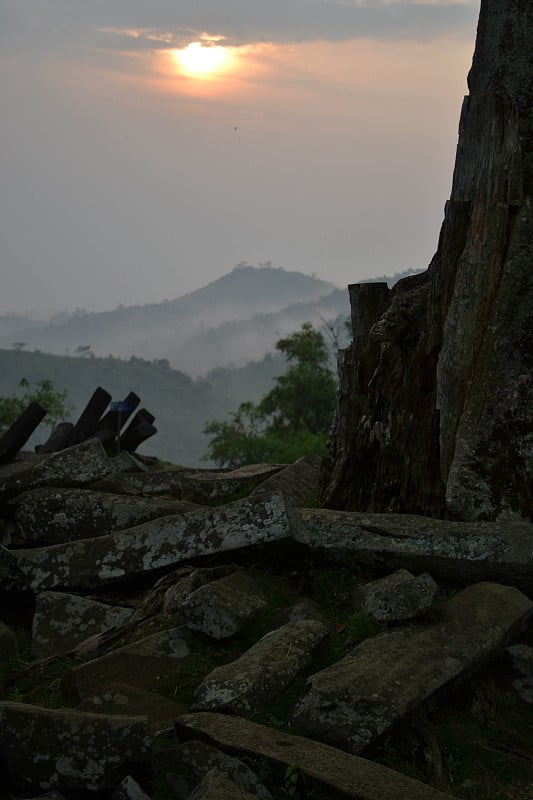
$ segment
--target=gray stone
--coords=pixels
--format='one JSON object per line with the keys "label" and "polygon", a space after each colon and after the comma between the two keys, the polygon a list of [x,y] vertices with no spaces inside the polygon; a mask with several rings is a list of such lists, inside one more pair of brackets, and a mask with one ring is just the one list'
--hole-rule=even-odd
{"label": "gray stone", "polygon": [[26,575],[27,586],[35,591],[60,588],[92,588],[166,567],[176,566],[187,559],[279,540],[291,536],[293,524],[293,512],[281,495],[268,495],[234,502],[225,506],[161,518],[135,527],[96,538],[41,548],[10,551],[16,556],[18,568]]}
{"label": "gray stone", "polygon": [[189,800],[252,800],[257,796],[251,794],[230,780],[217,770],[213,769],[206,775],[198,786],[189,797]]}
{"label": "gray stone", "polygon": [[197,784],[213,769],[217,769],[237,785],[263,800],[271,800],[271,794],[259,781],[257,777],[249,767],[241,760],[227,754],[218,749],[199,741],[192,740],[176,746],[166,749],[154,754],[154,769],[158,774],[163,774],[167,784],[176,796],[177,800],[186,800]]}
{"label": "gray stone", "polygon": [[7,625],[0,621],[0,664],[18,655],[18,646],[17,639],[14,633]]}
{"label": "gray stone", "polygon": [[111,471],[110,462],[99,439],[91,439],[82,443],[53,454],[29,460],[20,460],[0,467],[0,503],[26,490],[46,486],[63,487],[84,486],[104,477]]}
{"label": "gray stone", "polygon": [[310,733],[358,754],[397,723],[412,714],[425,704],[439,699],[440,695],[458,685],[482,665],[498,655],[506,644],[524,628],[533,611],[533,602],[515,588],[485,583],[470,587],[435,609],[436,621],[392,629],[362,642],[343,659],[308,678],[307,690],[295,711],[294,718],[299,726]]}
{"label": "gray stone", "polygon": [[150,796],[144,791],[134,778],[128,775],[123,780],[120,785],[111,796],[111,800],[150,800]]}
{"label": "gray stone", "polygon": [[359,800],[452,800],[451,796],[379,764],[356,756],[322,743],[269,728],[240,717],[234,717],[224,714],[206,712],[182,715],[176,722],[176,732],[179,737],[196,737],[236,755],[267,760],[276,767],[286,768],[298,763],[303,774],[314,781],[328,793],[336,797]]}
{"label": "gray stone", "polygon": [[131,644],[116,649],[103,656],[86,662],[70,669],[63,678],[63,689],[69,696],[84,700],[98,693],[109,684],[127,681],[130,685],[144,689],[152,689],[157,682],[175,673],[177,663],[190,654],[192,635],[185,626],[175,628],[155,633]]}
{"label": "gray stone", "polygon": [[[98,692],[86,698],[77,706],[77,710],[95,713],[146,717],[150,731],[154,734],[160,734],[172,729],[173,723],[176,717],[188,709],[183,704],[176,702],[161,694],[144,690],[124,683],[111,683],[100,688]],[[123,679],[127,680],[130,677],[126,674]]]}
{"label": "gray stone", "polygon": [[302,457],[290,465],[263,481],[259,487],[254,490],[253,495],[261,494],[265,492],[282,492],[289,502],[296,507],[311,505],[316,505],[320,490],[320,475],[322,460],[321,456],[311,454]]}
{"label": "gray stone", "polygon": [[31,705],[0,701],[0,758],[12,781],[22,789],[30,787],[43,790],[54,789],[61,791],[99,791],[113,787],[137,765],[149,763],[151,756],[152,745],[145,719],[141,717],[110,716],[91,714],[65,709],[48,709]]}
{"label": "gray stone", "polygon": [[145,473],[149,471],[149,468],[138,458],[137,458],[131,453],[123,449],[118,455],[110,459],[111,468],[113,473]]}
{"label": "gray stone", "polygon": [[529,704],[533,704],[533,647],[522,644],[516,644],[506,648],[506,652],[510,658],[514,669],[521,674],[512,681],[513,688],[517,691],[522,700]]}
{"label": "gray stone", "polygon": [[528,523],[465,523],[404,514],[376,514],[352,512],[341,512],[324,509],[300,509],[295,512],[301,523],[293,527],[295,538],[323,556],[342,563],[354,563],[382,569],[394,569],[403,568],[415,573],[426,571],[439,580],[470,583],[489,580],[517,586],[527,593],[533,590],[533,551],[531,547],[533,525]]}
{"label": "gray stone", "polygon": [[533,647],[523,644],[516,644],[506,648],[506,652],[510,657],[514,668],[522,673],[526,676],[533,678]]}
{"label": "gray stone", "polygon": [[167,574],[158,580],[145,596],[135,612],[134,620],[142,619],[160,612],[170,613],[178,610],[184,600],[194,591],[201,586],[235,571],[236,567],[230,564],[208,569],[188,567],[182,567]]}
{"label": "gray stone", "polygon": [[392,622],[409,620],[427,612],[432,605],[438,590],[438,586],[429,574],[425,573],[416,577],[407,571],[402,569],[388,576],[357,587],[353,593],[353,601],[355,609],[365,612],[380,622]]}
{"label": "gray stone", "polygon": [[198,631],[216,639],[224,639],[236,634],[263,608],[267,605],[267,596],[260,573],[239,571],[200,587],[191,593],[180,606],[180,617],[190,629]]}
{"label": "gray stone", "polygon": [[249,491],[282,468],[282,465],[255,464],[233,469],[223,469],[213,470],[181,468],[177,470],[139,474],[126,474],[114,475],[112,483],[101,487],[107,489],[113,486],[121,493],[140,493],[144,495],[168,495],[180,500],[209,505],[218,504],[238,493]]}
{"label": "gray stone", "polygon": [[311,662],[313,651],[327,635],[327,629],[324,624],[315,620],[305,620],[288,624],[267,634],[234,662],[215,668],[200,684],[195,694],[193,708],[201,710],[221,710],[236,713],[246,713],[257,710],[264,704],[283,691],[297,673]]}
{"label": "gray stone", "polygon": [[[247,492],[248,494],[258,485],[268,480],[282,469],[281,465],[258,464],[252,464],[225,471],[198,471],[181,473],[180,477],[181,481],[179,491],[181,499],[209,505],[222,502],[237,494]],[[266,491],[276,492],[280,490],[277,485]],[[173,494],[178,490],[174,489]]]}
{"label": "gray stone", "polygon": [[328,622],[320,606],[315,602],[307,598],[303,598],[302,600],[289,607],[284,609],[276,615],[273,621],[275,627],[280,627],[288,622],[292,623],[307,620],[316,620],[327,626]]}
{"label": "gray stone", "polygon": [[126,496],[81,489],[70,489],[44,488],[25,492],[9,502],[19,529],[11,534],[11,547],[25,547],[29,545],[47,545],[67,542],[107,534],[113,531],[130,528],[148,521],[173,514],[180,514],[195,509],[192,504]]}
{"label": "gray stone", "polygon": [[36,798],[31,799],[33,800],[66,800],[63,794],[62,794],[54,790],[47,793]]}
{"label": "gray stone", "polygon": [[18,567],[18,563],[16,557],[4,546],[0,544],[0,587],[4,590],[23,588],[25,581],[25,577]]}
{"label": "gray stone", "polygon": [[132,616],[133,609],[108,605],[75,595],[52,592],[43,592],[37,596],[32,628],[32,654],[34,658],[43,658],[71,650],[78,644],[93,635],[99,634],[112,627],[124,625]]}

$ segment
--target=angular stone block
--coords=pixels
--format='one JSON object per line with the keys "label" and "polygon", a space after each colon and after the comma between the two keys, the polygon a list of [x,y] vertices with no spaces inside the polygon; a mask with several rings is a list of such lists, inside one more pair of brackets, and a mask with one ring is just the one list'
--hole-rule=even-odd
{"label": "angular stone block", "polygon": [[267,634],[235,661],[216,668],[202,681],[195,694],[194,701],[194,708],[200,710],[221,710],[236,713],[248,713],[255,710],[283,691],[297,673],[310,663],[313,652],[327,634],[327,628],[323,623],[313,620],[306,620],[288,624]]}
{"label": "angular stone block", "polygon": [[39,659],[69,651],[81,642],[93,635],[101,633],[109,628],[125,624],[132,617],[133,609],[108,605],[75,595],[52,592],[43,592],[37,596],[32,628],[32,654],[34,658]]}
{"label": "angular stone block", "polygon": [[441,792],[416,780],[403,775],[378,763],[361,758],[317,741],[294,735],[251,722],[247,719],[216,713],[205,712],[184,715],[176,721],[176,732],[179,738],[195,737],[233,754],[267,760],[277,767],[286,768],[297,763],[303,773],[326,790],[327,795],[358,800],[452,800],[452,796]]}
{"label": "angular stone block", "polygon": [[4,701],[0,703],[0,757],[12,781],[23,789],[29,787],[46,790],[53,787],[65,792],[98,791],[114,787],[133,767],[149,763],[151,758],[152,744],[145,719],[141,717],[125,717],[90,714],[66,709],[54,710],[31,705]]}
{"label": "angular stone block", "polygon": [[407,627],[395,628],[362,642],[343,659],[313,675],[307,680],[307,689],[294,714],[295,721],[308,732],[358,754],[385,733],[396,723],[408,717],[429,701],[435,702],[447,691],[458,686],[479,667],[499,654],[505,645],[521,632],[533,612],[533,602],[516,589],[495,584],[481,583],[470,587],[436,608],[437,621],[424,623],[412,623]]}
{"label": "angular stone block", "polygon": [[236,634],[263,608],[267,605],[267,596],[260,575],[252,572],[239,571],[200,587],[191,593],[180,606],[180,616],[184,623],[191,629],[205,634],[216,639],[224,639]]}
{"label": "angular stone block", "polygon": [[293,512],[281,495],[271,495],[243,500],[218,508],[197,510],[186,514],[164,517],[126,530],[76,542],[29,550],[13,550],[19,570],[25,574],[28,587],[35,591],[60,588],[94,588],[124,578],[151,572],[162,567],[171,567],[192,558],[280,540],[291,536],[293,524]]}
{"label": "angular stone block", "polygon": [[416,577],[407,571],[402,569],[388,576],[357,587],[352,594],[354,607],[368,614],[378,621],[385,622],[405,621],[416,617],[426,612],[431,608],[438,590],[437,585],[430,575],[426,573]]}

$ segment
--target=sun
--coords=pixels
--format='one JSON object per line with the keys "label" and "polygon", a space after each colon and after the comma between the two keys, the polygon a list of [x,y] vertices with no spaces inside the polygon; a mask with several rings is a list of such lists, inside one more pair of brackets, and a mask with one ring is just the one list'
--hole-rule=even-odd
{"label": "sun", "polygon": [[184,48],[173,51],[173,57],[179,66],[182,72],[192,77],[199,78],[210,78],[227,69],[230,65],[232,60],[232,56],[229,49],[218,45],[206,45],[201,42],[192,42]]}

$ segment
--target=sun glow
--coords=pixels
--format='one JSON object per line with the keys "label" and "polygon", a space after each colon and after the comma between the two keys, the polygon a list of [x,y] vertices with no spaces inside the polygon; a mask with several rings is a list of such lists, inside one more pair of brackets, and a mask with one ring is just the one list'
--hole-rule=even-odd
{"label": "sun glow", "polygon": [[201,42],[193,42],[182,49],[173,51],[173,57],[179,66],[181,71],[192,77],[199,78],[209,78],[228,69],[231,65],[233,58],[230,49],[219,45],[206,45]]}

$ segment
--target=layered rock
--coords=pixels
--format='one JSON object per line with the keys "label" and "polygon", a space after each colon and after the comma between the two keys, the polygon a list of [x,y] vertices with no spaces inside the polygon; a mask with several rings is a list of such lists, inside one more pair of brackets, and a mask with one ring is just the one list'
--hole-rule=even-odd
{"label": "layered rock", "polygon": [[331,508],[445,514],[464,520],[531,519],[533,504],[533,274],[531,267],[533,154],[533,62],[533,7],[518,0],[482,0],[475,53],[468,83],[470,92],[463,105],[451,198],[447,204],[438,249],[426,273],[399,282],[389,294],[381,285],[350,287],[355,340],[339,359],[340,392],[323,487],[326,504]]}

